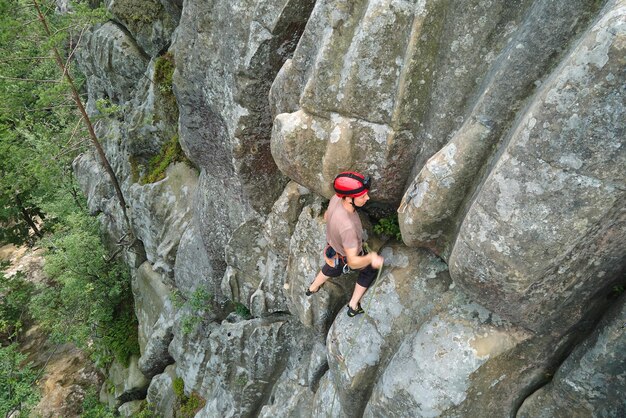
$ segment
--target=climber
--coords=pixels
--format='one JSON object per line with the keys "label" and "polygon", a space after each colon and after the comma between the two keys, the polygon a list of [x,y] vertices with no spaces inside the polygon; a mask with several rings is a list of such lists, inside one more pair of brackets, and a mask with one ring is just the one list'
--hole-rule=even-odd
{"label": "climber", "polygon": [[347,315],[353,317],[364,312],[359,301],[375,279],[385,260],[375,252],[367,252],[363,250],[362,242],[363,232],[362,225],[356,209],[363,206],[369,199],[370,179],[357,172],[342,172],[335,177],[333,186],[336,193],[331,199],[324,217],[327,223],[326,228],[326,234],[327,246],[324,252],[326,262],[306,291],[307,296],[317,293],[323,284],[331,277],[337,277],[351,269],[359,270],[358,278],[351,298],[348,304]]}

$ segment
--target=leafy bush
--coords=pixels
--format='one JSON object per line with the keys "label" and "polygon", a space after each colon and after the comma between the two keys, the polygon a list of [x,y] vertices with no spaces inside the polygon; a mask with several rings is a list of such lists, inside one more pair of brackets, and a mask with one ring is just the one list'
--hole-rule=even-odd
{"label": "leafy bush", "polygon": [[133,313],[129,270],[121,261],[109,260],[107,252],[100,239],[98,220],[82,212],[77,212],[68,216],[51,237],[45,239],[41,242],[47,247],[45,270],[52,284],[40,286],[30,305],[33,318],[51,333],[52,340],[59,342],[73,342],[80,348],[90,351],[93,359],[100,366],[107,365],[115,356],[121,363],[126,363],[131,354],[138,353],[137,334],[137,323]]}
{"label": "leafy bush", "polygon": [[184,382],[182,378],[178,377],[173,381],[173,390],[176,396],[179,409],[178,417],[185,418],[189,418],[194,417],[197,412],[205,405],[206,401],[195,392],[192,392],[190,396],[186,396],[184,392]]}
{"label": "leafy bush", "polygon": [[99,398],[98,391],[94,388],[90,388],[85,395],[82,406],[81,418],[114,418],[117,416],[115,411],[111,410],[107,405],[100,403]]}
{"label": "leafy bush", "polygon": [[5,347],[0,347],[0,416],[7,417],[12,415],[12,412],[21,411],[20,416],[27,416],[30,409],[37,401],[39,397],[39,393],[34,383],[37,375],[30,365],[22,365],[27,357],[19,352],[16,343]]}
{"label": "leafy bush", "polygon": [[13,340],[21,329],[28,314],[27,309],[28,304],[34,289],[34,285],[24,279],[24,275],[21,271],[11,277],[7,277],[0,271],[0,340]]}
{"label": "leafy bush", "polygon": [[402,240],[397,213],[390,216],[380,219],[374,227],[374,232],[380,235],[385,235],[394,238],[398,240]]}
{"label": "leafy bush", "polygon": [[[189,298],[188,305],[190,309],[190,313],[181,319],[181,330],[184,335],[190,334],[202,320],[203,316],[202,313],[210,309],[209,303],[212,298],[212,294],[201,288],[197,288]],[[174,297],[174,304],[180,303],[181,294],[177,292]]]}

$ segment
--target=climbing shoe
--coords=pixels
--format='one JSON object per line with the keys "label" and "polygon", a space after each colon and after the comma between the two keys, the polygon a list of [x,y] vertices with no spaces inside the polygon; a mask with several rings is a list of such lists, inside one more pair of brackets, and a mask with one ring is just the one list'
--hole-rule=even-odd
{"label": "climbing shoe", "polygon": [[321,286],[317,289],[319,290],[313,291],[315,292],[309,290],[310,286],[310,284],[306,289],[305,293],[307,297],[312,295],[318,292],[321,288]]}
{"label": "climbing shoe", "polygon": [[362,308],[360,303],[359,303],[356,310],[351,308],[348,304],[348,309],[347,314],[349,317],[353,317],[359,314],[363,314],[364,312],[364,310]]}

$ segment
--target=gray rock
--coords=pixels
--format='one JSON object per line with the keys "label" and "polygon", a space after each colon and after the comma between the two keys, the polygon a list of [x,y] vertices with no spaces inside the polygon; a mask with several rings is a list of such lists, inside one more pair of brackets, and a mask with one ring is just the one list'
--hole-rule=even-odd
{"label": "gray rock", "polygon": [[[535,2],[516,31],[507,38],[506,45],[489,62],[491,72],[481,87],[480,95],[474,104],[470,114],[448,144],[434,154],[423,167],[405,194],[399,212],[403,240],[407,245],[428,246],[447,257],[458,226],[462,203],[477,185],[478,173],[487,162],[489,156],[500,144],[523,102],[535,91],[540,82],[553,68],[556,61],[562,58],[565,44],[570,43],[580,31],[586,28],[589,20],[597,11],[599,4],[583,1]],[[484,39],[476,39],[472,33],[456,46],[467,51],[469,41],[483,45]],[[494,21],[492,16],[485,15],[479,19],[483,24]],[[509,13],[504,10],[499,10],[495,13]]]}
{"label": "gray rock", "polygon": [[171,300],[171,291],[164,282],[164,277],[153,270],[148,262],[144,262],[132,278],[132,287],[135,300],[135,310],[139,325],[138,333],[141,356],[140,366],[151,378],[154,374],[162,372],[166,365],[172,363],[168,351],[169,344],[172,338],[172,326],[174,310]]}
{"label": "gray rock", "polygon": [[136,41],[121,28],[113,22],[107,22],[85,34],[77,52],[77,59],[80,69],[86,76],[89,96],[88,109],[95,110],[95,100],[105,98],[114,104],[123,104],[133,96],[135,86],[146,70],[149,60],[137,46]]}
{"label": "gray rock", "polygon": [[624,89],[618,88],[626,79],[622,41],[625,29],[624,8],[610,1],[597,22],[585,34],[563,63],[543,86],[515,128],[506,148],[482,185],[465,218],[450,258],[451,275],[468,293],[499,314],[536,331],[547,330],[556,333],[566,330],[603,302],[604,296],[617,279],[626,262],[626,254],[620,238],[626,235],[626,172],[620,168],[626,165],[626,156],[623,133],[626,128]]}
{"label": "gray rock", "polygon": [[106,0],[107,8],[112,14],[115,20],[123,25],[131,34],[143,51],[153,57],[157,55],[168,47],[171,42],[172,35],[179,22],[182,4],[179,0]]}
{"label": "gray rock", "polygon": [[206,289],[214,295],[218,294],[216,284],[219,281],[213,278],[214,270],[203,243],[199,229],[193,217],[181,238],[176,256],[174,268],[174,277],[175,287],[184,297],[189,298],[199,288]]}
{"label": "gray rock", "polygon": [[328,382],[322,382],[314,400],[314,409],[318,415],[336,416],[338,411],[343,411],[342,416],[361,416],[374,386],[388,361],[406,336],[430,318],[440,305],[449,303],[448,289],[450,282],[446,265],[433,255],[425,251],[411,249],[398,245],[381,249],[386,263],[377,282],[370,288],[361,302],[366,314],[352,318],[347,317],[344,305],[337,315],[326,339],[329,367]]}
{"label": "gray rock", "polygon": [[[177,64],[174,76],[175,90],[180,109],[181,143],[186,153],[200,168],[210,170],[215,183],[222,184],[223,193],[240,195],[246,206],[250,205],[262,213],[267,213],[286,183],[272,160],[269,147],[271,120],[267,96],[271,81],[295,46],[310,11],[312,2],[282,0],[278,2],[266,1],[238,0],[233,2],[215,2],[193,1],[186,2],[172,48]],[[210,55],[197,53],[204,50],[211,51]],[[227,181],[236,176],[237,182]]]}
{"label": "gray rock", "polygon": [[591,336],[579,346],[574,351],[561,365],[550,383],[536,391],[524,401],[517,414],[518,418],[542,417],[560,418],[571,417],[620,417],[626,415],[626,402],[623,395],[626,391],[626,338],[624,331],[626,324],[626,305],[624,296],[605,317]]}
{"label": "gray rock", "polygon": [[290,239],[303,206],[309,201],[313,200],[313,196],[303,187],[291,182],[287,186],[263,224],[254,220],[244,224],[234,231],[225,251],[228,270],[222,287],[226,297],[249,306],[253,316],[260,316],[269,313],[288,310],[284,287],[288,261],[290,257]]}
{"label": "gray rock", "polygon": [[300,353],[303,349],[301,344],[296,345],[291,342],[291,335],[296,335],[288,317],[275,315],[266,318],[235,322],[224,322],[220,325],[211,323],[185,336],[177,332],[169,350],[176,361],[178,374],[184,381],[186,390],[194,390],[207,401],[206,406],[196,415],[201,417],[224,416],[250,416],[267,402],[273,384],[283,372],[290,356],[290,352]]}
{"label": "gray rock", "polygon": [[121,417],[133,417],[139,414],[143,405],[143,400],[136,400],[129,402],[125,403],[118,408],[118,411]]}
{"label": "gray rock", "polygon": [[119,362],[114,361],[109,370],[108,375],[108,379],[110,383],[114,388],[113,397],[117,407],[124,403],[145,398],[147,389],[150,382],[141,372],[138,367],[138,356],[131,356],[128,367],[123,366]]}
{"label": "gray rock", "polygon": [[147,393],[146,400],[149,406],[159,413],[162,418],[173,418],[175,415],[177,398],[173,388],[173,381],[177,378],[175,365],[169,365],[162,374],[155,376],[151,381]]}
{"label": "gray rock", "polygon": [[183,163],[176,163],[167,168],[165,179],[157,182],[144,185],[136,183],[129,187],[128,193],[129,215],[132,221],[135,236],[142,241],[148,261],[152,263],[152,268],[158,271],[171,274],[174,268],[176,253],[181,237],[191,221],[193,198],[198,177],[195,171]]}
{"label": "gray rock", "polygon": [[446,301],[449,305],[439,306],[439,310],[424,323],[412,334],[407,335],[375,386],[365,412],[366,417],[386,416],[393,417],[431,417],[442,416],[449,408],[462,402],[472,384],[472,376],[483,364],[509,350],[530,336],[527,332],[517,329],[457,292],[451,300]]}

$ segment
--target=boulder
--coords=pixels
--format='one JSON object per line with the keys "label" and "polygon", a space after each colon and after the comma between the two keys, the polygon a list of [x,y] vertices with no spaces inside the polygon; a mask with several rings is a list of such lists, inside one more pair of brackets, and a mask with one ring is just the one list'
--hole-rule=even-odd
{"label": "boulder", "polygon": [[[273,78],[295,47],[314,2],[293,0],[267,1],[238,0],[229,2],[190,1],[185,4],[172,48],[176,62],[174,77],[175,91],[180,110],[181,144],[188,157],[202,169],[211,170],[211,180],[223,195],[235,194],[241,197],[232,204],[233,210],[247,212],[249,207],[267,214],[286,183],[272,159],[269,147],[271,120],[267,95]],[[212,51],[208,55],[197,51]]]}
{"label": "boulder", "polygon": [[156,376],[151,380],[147,393],[146,399],[148,406],[159,413],[162,418],[175,418],[177,398],[173,388],[173,381],[177,378],[176,371],[176,366],[173,364],[166,367],[163,373]]}
{"label": "boulder", "polygon": [[106,22],[83,35],[83,39],[77,52],[77,60],[80,70],[85,74],[87,81],[87,88],[89,96],[87,107],[94,112],[96,108],[96,100],[102,98],[107,99],[113,104],[123,104],[131,98],[137,83],[144,74],[148,65],[149,59],[137,45],[136,41],[122,28],[113,22]]}
{"label": "boulder", "polygon": [[287,264],[291,253],[290,241],[302,207],[314,198],[309,191],[291,181],[274,205],[263,225],[254,220],[245,223],[235,230],[225,250],[225,259],[228,265],[228,270],[221,288],[228,299],[248,305],[253,316],[260,316],[269,313],[287,310],[285,290]]}
{"label": "boulder", "polygon": [[[459,224],[462,219],[462,204],[467,197],[479,184],[479,173],[488,162],[492,153],[501,146],[507,131],[522,105],[535,90],[541,80],[545,78],[564,54],[564,45],[573,42],[575,36],[587,27],[589,21],[598,11],[599,4],[582,1],[563,2],[534,2],[524,19],[489,63],[491,71],[481,87],[480,94],[469,114],[449,142],[432,156],[423,167],[406,192],[398,211],[403,240],[408,245],[429,247],[447,259]],[[469,50],[469,45],[462,43],[457,47]]]}
{"label": "boulder", "polygon": [[605,316],[591,336],[578,346],[559,368],[552,378],[551,382],[536,391],[524,401],[517,414],[518,418],[545,417],[563,418],[570,417],[614,417],[623,416],[626,412],[626,403],[622,395],[626,392],[626,356],[622,355],[626,352],[626,338],[623,333],[626,326],[626,300],[623,296]]}
{"label": "boulder", "polygon": [[619,3],[609,2],[603,11],[602,16],[584,35],[562,64],[544,84],[518,123],[496,164],[485,179],[465,216],[449,260],[451,276],[465,290],[495,312],[532,330],[561,333],[573,326],[591,311],[603,305],[605,296],[618,279],[626,263],[622,237],[626,236],[626,171],[626,152],[623,133],[626,128],[625,90],[619,87],[625,79],[624,39],[626,32],[624,21],[626,11]]}
{"label": "boulder", "polygon": [[156,56],[170,45],[173,32],[179,23],[182,5],[182,1],[178,0],[107,0],[107,8],[112,15],[115,21],[124,26],[130,33],[144,52],[152,57]]}
{"label": "boulder", "polygon": [[165,284],[163,276],[153,270],[149,262],[144,262],[132,278],[132,288],[135,300],[135,310],[139,325],[138,334],[141,356],[138,362],[142,370],[150,377],[162,372],[166,365],[173,363],[168,352],[168,348],[173,336],[172,326],[173,328],[174,307],[171,301],[171,292],[169,287]]}
{"label": "boulder", "polygon": [[176,254],[181,237],[191,222],[193,198],[198,177],[195,171],[184,163],[176,163],[168,167],[166,171],[166,177],[160,181],[143,185],[135,183],[130,186],[127,194],[128,212],[131,219],[135,236],[142,241],[147,259],[151,263],[154,270],[172,275],[175,262]]}

